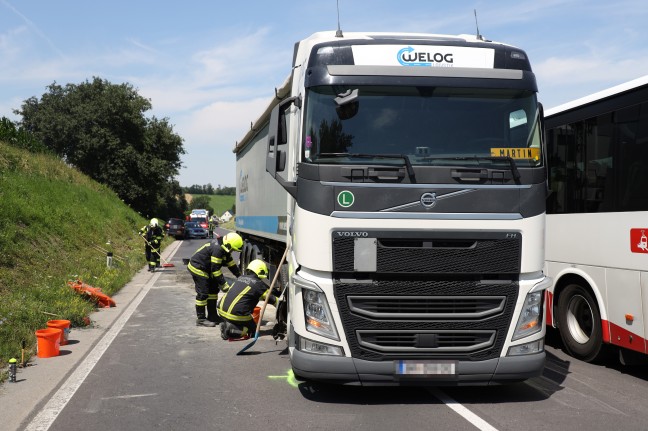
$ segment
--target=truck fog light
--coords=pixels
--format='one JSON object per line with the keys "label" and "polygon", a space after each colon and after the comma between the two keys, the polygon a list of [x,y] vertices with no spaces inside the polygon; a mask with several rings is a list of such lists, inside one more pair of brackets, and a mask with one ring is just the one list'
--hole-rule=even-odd
{"label": "truck fog light", "polygon": [[543,322],[542,323],[543,305],[544,291],[538,291],[536,292],[532,292],[527,295],[518,320],[515,331],[512,338],[513,341],[523,338],[541,331]]}
{"label": "truck fog light", "polygon": [[299,343],[299,350],[305,352],[314,354],[325,355],[342,356],[344,355],[342,347],[330,345],[323,343],[317,342],[300,336]]}
{"label": "truck fog light", "polygon": [[332,314],[329,308],[325,294],[316,284],[306,280],[298,275],[293,275],[293,281],[301,290],[303,305],[305,326],[307,331],[335,340],[339,340],[336,328],[332,318]]}
{"label": "truck fog light", "polygon": [[516,356],[533,354],[542,352],[544,349],[544,340],[540,339],[533,342],[528,343],[516,346],[513,346],[509,348],[507,356]]}

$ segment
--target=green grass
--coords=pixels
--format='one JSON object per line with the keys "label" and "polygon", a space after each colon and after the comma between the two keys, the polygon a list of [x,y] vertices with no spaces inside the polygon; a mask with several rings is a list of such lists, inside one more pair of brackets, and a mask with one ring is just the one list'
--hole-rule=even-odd
{"label": "green grass", "polygon": [[232,231],[236,231],[235,221],[235,217],[233,217],[230,221],[220,224],[219,227]]}
{"label": "green grass", "polygon": [[[67,281],[78,278],[111,296],[122,288],[145,264],[142,239],[136,233],[140,229],[147,221],[125,204],[110,190],[71,168],[55,157],[30,153],[0,142],[0,363],[6,364],[11,357],[21,359],[21,341],[26,340],[28,357],[35,354],[35,330],[45,328],[49,319],[70,319],[72,327],[84,326],[84,319],[95,309],[95,305],[76,293],[67,285]],[[113,268],[107,268],[105,250],[110,248],[115,256]],[[0,373],[0,382],[7,377]]]}

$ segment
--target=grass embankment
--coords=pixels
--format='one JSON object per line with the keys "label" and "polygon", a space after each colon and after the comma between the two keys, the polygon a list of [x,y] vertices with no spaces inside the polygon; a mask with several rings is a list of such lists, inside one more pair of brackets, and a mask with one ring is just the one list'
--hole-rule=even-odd
{"label": "grass embankment", "polygon": [[[70,319],[72,327],[84,326],[84,319],[96,308],[93,303],[76,293],[67,285],[67,281],[78,278],[110,295],[122,288],[145,263],[142,240],[136,233],[147,221],[121,201],[115,193],[66,165],[56,157],[30,153],[0,142],[0,364],[6,364],[12,356],[21,361],[21,342],[26,340],[28,357],[35,354],[36,339],[35,330],[45,328],[49,319]],[[105,251],[111,248],[115,256],[112,268],[107,268]],[[6,373],[0,371],[0,382],[6,378]]]}

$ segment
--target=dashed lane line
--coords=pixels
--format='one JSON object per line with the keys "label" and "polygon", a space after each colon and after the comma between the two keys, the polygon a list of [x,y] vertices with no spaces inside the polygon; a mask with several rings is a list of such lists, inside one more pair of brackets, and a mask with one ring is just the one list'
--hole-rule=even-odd
{"label": "dashed lane line", "polygon": [[437,388],[428,388],[429,392],[438,399],[481,431],[498,431],[497,429],[455,400]]}

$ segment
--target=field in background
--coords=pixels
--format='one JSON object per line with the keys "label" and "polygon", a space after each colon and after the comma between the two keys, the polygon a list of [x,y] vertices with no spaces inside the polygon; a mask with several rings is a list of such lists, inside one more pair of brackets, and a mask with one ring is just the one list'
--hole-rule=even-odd
{"label": "field in background", "polygon": [[[207,195],[210,199],[210,204],[214,211],[216,215],[220,217],[226,211],[232,212],[235,200],[235,196],[231,195]],[[206,195],[192,194],[185,194],[186,200],[190,203],[193,198],[199,196],[204,196]]]}

